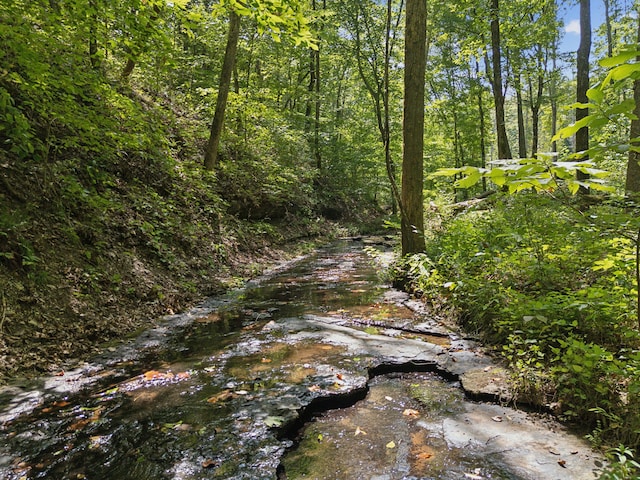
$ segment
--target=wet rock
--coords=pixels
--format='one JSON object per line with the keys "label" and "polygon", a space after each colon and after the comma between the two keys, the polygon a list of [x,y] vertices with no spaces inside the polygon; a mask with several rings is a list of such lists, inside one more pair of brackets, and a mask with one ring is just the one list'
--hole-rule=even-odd
{"label": "wet rock", "polygon": [[510,402],[513,398],[509,384],[509,372],[501,367],[489,365],[483,368],[475,369],[464,372],[460,377],[460,381],[463,389],[471,398],[485,400],[501,402]]}

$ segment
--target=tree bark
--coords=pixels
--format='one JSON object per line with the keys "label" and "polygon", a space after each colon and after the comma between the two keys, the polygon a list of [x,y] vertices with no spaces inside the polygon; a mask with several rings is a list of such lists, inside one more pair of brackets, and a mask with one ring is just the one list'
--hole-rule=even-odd
{"label": "tree bark", "polygon": [[[627,169],[626,174],[625,189],[627,193],[636,196],[640,195],[640,152],[629,150]],[[637,117],[631,122],[630,133],[630,142],[633,147],[640,148],[640,141],[636,140],[640,137],[640,79],[635,79],[633,86],[633,91],[635,103],[634,113]],[[640,16],[638,19],[638,40],[640,43]],[[635,61],[640,62],[640,56],[638,56]]]}
{"label": "tree bark", "polygon": [[[580,43],[577,52],[577,72],[576,79],[577,83],[576,98],[577,102],[582,103],[588,103],[587,91],[589,87],[589,58],[591,46],[591,25],[590,0],[580,0]],[[588,127],[584,127],[576,132],[575,139],[575,147],[576,152],[582,152],[588,150],[589,146],[589,131]],[[576,118],[576,122],[587,116],[589,111],[588,108],[576,108],[575,114]],[[589,176],[579,171],[577,175],[578,180],[585,180]],[[580,188],[581,193],[587,193],[588,189]],[[581,158],[581,162],[589,159],[586,155]]]}
{"label": "tree bark", "polygon": [[219,167],[218,151],[224,123],[224,119],[229,90],[237,54],[237,47],[239,36],[240,19],[238,14],[232,11],[230,14],[229,28],[225,53],[221,74],[218,94],[214,116],[210,130],[210,135],[205,152],[204,165],[205,169],[210,170],[215,170]]}
{"label": "tree bark", "polygon": [[492,88],[495,102],[496,131],[498,148],[498,157],[501,159],[508,159],[512,158],[506,128],[504,107],[505,97],[503,87],[501,59],[500,23],[499,16],[499,0],[492,0],[491,13],[491,39],[492,61]]}
{"label": "tree bark", "polygon": [[407,0],[406,7],[405,53],[404,90],[403,139],[404,146],[402,172],[402,219],[401,223],[402,239],[402,255],[423,252],[425,248],[423,211],[423,161],[424,139],[424,100],[426,57],[426,0]]}
{"label": "tree bark", "polygon": [[530,106],[532,122],[532,140],[531,153],[532,157],[536,157],[538,151],[539,137],[539,133],[540,111],[544,89],[544,83],[545,75],[548,71],[547,64],[548,55],[543,55],[542,47],[538,44],[536,57],[537,59],[537,71],[535,77],[536,86],[534,90],[534,83],[530,75],[528,78],[528,83],[530,102]]}
{"label": "tree bark", "polygon": [[527,151],[524,118],[524,112],[522,94],[522,87],[520,79],[520,74],[516,73],[514,76],[515,80],[515,85],[517,109],[518,138],[518,154],[520,158],[527,158]]}
{"label": "tree bark", "polygon": [[[476,60],[475,70],[476,74],[476,83],[478,107],[479,124],[480,132],[480,142],[481,164],[482,169],[486,168],[486,157],[485,134],[485,125],[483,97],[483,88],[480,79],[479,71],[480,69],[478,61]],[[487,191],[487,183],[486,178],[483,174],[482,183],[483,192]]]}
{"label": "tree bark", "polygon": [[[558,76],[559,74],[557,66],[557,62],[559,41],[557,37],[554,41],[552,55],[552,73],[549,85],[549,93],[551,108],[551,137],[554,138],[557,132],[558,114],[558,94],[557,90]],[[557,141],[553,141],[551,147],[551,151],[555,153],[558,151],[557,146]]]}
{"label": "tree bark", "polygon": [[613,54],[613,40],[611,20],[610,4],[610,0],[604,0],[605,14],[605,26],[607,42],[607,56],[612,58]]}
{"label": "tree bark", "polygon": [[97,0],[89,0],[89,54],[91,66],[95,70],[99,69],[101,65],[101,60],[98,54],[97,25],[98,27],[98,9]]}

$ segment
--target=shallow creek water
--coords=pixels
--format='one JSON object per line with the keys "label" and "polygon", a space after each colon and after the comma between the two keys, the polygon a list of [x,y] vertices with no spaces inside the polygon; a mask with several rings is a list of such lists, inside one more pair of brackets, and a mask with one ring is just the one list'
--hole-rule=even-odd
{"label": "shallow creek water", "polygon": [[189,312],[162,319],[156,328],[107,351],[101,357],[55,376],[0,389],[0,477],[10,480],[38,478],[63,479],[378,479],[596,479],[602,460],[585,442],[553,422],[499,404],[509,398],[502,368],[473,341],[466,340],[420,313],[420,304],[380,283],[371,259],[363,252],[363,241],[344,241],[295,262],[224,297],[213,298]]}

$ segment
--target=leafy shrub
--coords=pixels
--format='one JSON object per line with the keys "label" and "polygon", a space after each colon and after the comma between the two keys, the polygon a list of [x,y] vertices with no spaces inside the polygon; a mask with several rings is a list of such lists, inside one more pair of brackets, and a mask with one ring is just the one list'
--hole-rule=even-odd
{"label": "leafy shrub", "polygon": [[466,328],[479,333],[490,342],[497,344],[514,371],[514,382],[523,397],[549,404],[557,404],[565,416],[590,426],[600,442],[618,442],[634,447],[640,444],[640,413],[635,401],[640,391],[638,368],[640,338],[636,326],[634,269],[635,261],[630,215],[615,205],[599,205],[585,212],[568,203],[564,204],[543,196],[524,193],[493,201],[492,209],[466,211],[436,224],[437,228],[428,238],[426,253],[405,258],[398,267],[399,273],[416,290],[444,299],[458,311]]}

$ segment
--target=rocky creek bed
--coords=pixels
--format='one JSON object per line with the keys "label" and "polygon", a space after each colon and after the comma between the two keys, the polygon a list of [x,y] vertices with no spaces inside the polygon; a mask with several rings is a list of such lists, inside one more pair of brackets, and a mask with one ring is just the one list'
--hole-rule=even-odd
{"label": "rocky creek bed", "polygon": [[213,298],[187,313],[163,318],[158,327],[108,350],[91,362],[66,370],[58,375],[0,389],[0,477],[12,480],[35,478],[68,479],[421,479],[597,479],[604,460],[580,437],[549,418],[508,407],[510,399],[506,372],[481,346],[425,316],[419,303],[380,282],[371,258],[364,253],[363,245],[380,242],[349,240],[318,251],[221,298]]}

